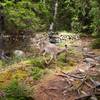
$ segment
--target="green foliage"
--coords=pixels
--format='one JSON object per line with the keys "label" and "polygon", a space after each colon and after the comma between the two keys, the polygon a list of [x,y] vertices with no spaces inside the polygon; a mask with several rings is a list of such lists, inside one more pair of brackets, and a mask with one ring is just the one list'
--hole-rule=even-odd
{"label": "green foliage", "polygon": [[90,12],[90,16],[92,16],[93,20],[93,24],[92,22],[91,26],[93,29],[93,36],[98,37],[100,38],[100,5],[99,7],[100,3],[98,0],[93,1],[95,0],[92,0],[91,3],[92,8]]}
{"label": "green foliage", "polygon": [[95,39],[92,45],[92,48],[96,49],[96,48],[100,49],[100,38],[96,38],[98,39]]}
{"label": "green foliage", "polygon": [[61,28],[68,31],[83,32],[83,33],[88,32],[86,33],[91,33],[91,30],[92,32],[90,25],[91,27],[91,17],[89,16],[89,12],[91,8],[90,4],[90,0],[84,0],[86,1],[82,0],[59,0],[59,4],[58,19],[58,26],[61,30]]}
{"label": "green foliage", "polygon": [[41,11],[39,17],[43,19],[44,22],[44,18],[46,22],[47,21],[46,23],[50,20],[51,16],[49,10],[48,10],[46,5],[43,3],[38,3],[33,5],[35,9],[38,9],[36,10]]}
{"label": "green foliage", "polygon": [[6,94],[7,100],[25,100],[25,96],[26,98],[28,94],[28,92],[24,85],[20,85],[17,80],[13,80],[10,85],[5,88],[5,92]]}
{"label": "green foliage", "polygon": [[93,30],[93,31],[92,35],[96,38],[93,44],[92,45],[93,48],[100,48],[100,1],[96,0],[94,0],[96,1],[92,0],[91,3],[92,8],[90,12],[90,16],[93,18],[93,22],[92,22],[91,26]]}
{"label": "green foliage", "polygon": [[[48,29],[49,28],[49,24],[53,21],[54,8],[55,2],[54,0],[20,0],[17,2],[14,1],[16,0],[3,0],[0,2],[0,6],[4,7],[3,8],[0,12],[1,15],[1,13],[3,14],[5,18],[4,17],[5,22],[4,26],[4,30],[8,33],[14,34],[14,36],[20,34],[20,31],[29,30],[30,30],[33,32],[40,31],[44,31]],[[57,17],[54,28],[57,30],[64,30],[78,32],[85,34],[83,33],[91,34],[96,37],[100,36],[99,31],[100,33],[100,1],[98,0],[58,0],[58,4],[59,4],[58,8]]]}
{"label": "green foliage", "polygon": [[[50,24],[53,19],[54,8],[54,4],[55,2],[50,0],[42,1],[41,0],[36,2],[37,1],[27,0],[22,0],[15,3],[14,0],[4,0],[4,1],[0,3],[3,7],[3,12],[5,16],[5,29],[10,31],[27,30],[37,31],[45,29],[47,29],[49,24]],[[72,30],[78,32],[85,32],[90,33],[95,32],[95,33],[99,31],[100,20],[100,9],[99,4],[100,2],[97,0],[60,0],[59,1],[58,13],[57,18],[56,27],[62,30],[63,29],[67,30]]]}
{"label": "green foliage", "polygon": [[13,1],[9,1],[7,0],[3,3],[2,4],[4,7],[4,11],[6,23],[5,22],[6,26],[5,24],[5,29],[10,31],[11,33],[12,29],[14,31],[25,29],[31,29],[35,30],[37,29],[36,24],[39,24],[40,20],[38,17],[37,18],[34,12],[33,13],[30,7],[32,6],[31,1],[29,0],[30,1],[24,0],[15,4]]}
{"label": "green foliage", "polygon": [[31,74],[34,80],[38,80],[44,75],[45,71],[42,69],[38,67],[34,67],[32,70],[32,73]]}
{"label": "green foliage", "polygon": [[44,68],[45,63],[42,57],[36,57],[32,59],[31,58],[31,63],[32,63],[34,67]]}

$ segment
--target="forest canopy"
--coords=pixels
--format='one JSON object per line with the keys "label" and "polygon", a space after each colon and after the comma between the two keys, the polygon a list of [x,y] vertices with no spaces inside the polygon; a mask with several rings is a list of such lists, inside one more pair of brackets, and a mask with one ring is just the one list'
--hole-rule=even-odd
{"label": "forest canopy", "polygon": [[[99,0],[1,0],[0,3],[0,14],[1,22],[0,20],[1,31],[4,31],[11,34],[15,33],[19,33],[19,31],[31,30],[32,32],[43,31],[48,31],[50,24],[53,20],[54,10],[54,5],[56,1],[58,1],[58,6],[57,17],[55,23],[55,31],[63,31],[61,30],[72,31],[78,33],[86,34],[94,36],[100,38],[100,2]],[[97,40],[99,40],[98,38]]]}

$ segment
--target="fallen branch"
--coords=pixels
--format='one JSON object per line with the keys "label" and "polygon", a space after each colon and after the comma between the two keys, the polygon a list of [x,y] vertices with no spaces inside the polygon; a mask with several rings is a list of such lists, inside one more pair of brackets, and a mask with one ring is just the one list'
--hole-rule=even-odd
{"label": "fallen branch", "polygon": [[95,99],[97,96],[100,96],[100,94],[98,95],[99,94],[94,94],[92,95],[91,94],[82,96],[76,98],[75,100],[89,100],[87,99],[91,100],[89,99],[95,95]]}
{"label": "fallen branch", "polygon": [[70,77],[71,79],[71,77],[77,79],[83,79],[85,77],[81,77],[69,74],[61,74],[57,76],[68,77],[66,78]]}
{"label": "fallen branch", "polygon": [[84,95],[86,96],[81,96],[75,99],[76,100],[86,100],[90,98],[92,96],[90,95]]}

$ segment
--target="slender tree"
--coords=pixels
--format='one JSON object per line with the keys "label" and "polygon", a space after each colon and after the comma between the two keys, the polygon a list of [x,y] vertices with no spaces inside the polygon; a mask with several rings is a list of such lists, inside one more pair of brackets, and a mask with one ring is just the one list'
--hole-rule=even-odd
{"label": "slender tree", "polygon": [[55,31],[54,28],[56,21],[58,9],[58,0],[55,0],[54,3],[54,8],[53,12],[54,10],[53,19],[50,25],[49,30],[49,34],[55,33],[53,32]]}

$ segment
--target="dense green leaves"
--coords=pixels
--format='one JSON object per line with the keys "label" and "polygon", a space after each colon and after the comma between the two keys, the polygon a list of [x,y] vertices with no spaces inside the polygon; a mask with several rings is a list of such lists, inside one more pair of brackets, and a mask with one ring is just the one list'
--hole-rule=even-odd
{"label": "dense green leaves", "polygon": [[[17,30],[30,29],[34,31],[40,31],[38,30],[48,29],[48,27],[51,22],[53,18],[54,9],[54,5],[55,1],[51,0],[40,0],[36,1],[30,0],[18,0],[15,2],[16,0],[3,0],[0,4],[1,5],[2,5],[4,9],[3,8],[3,12],[5,15],[5,20],[6,27],[5,25],[5,30]],[[58,0],[59,2],[58,13],[57,17],[56,24],[57,29],[64,30],[62,29],[69,31],[67,30],[73,31],[87,33],[92,33],[98,31],[99,31],[100,17],[100,12],[99,1],[97,0]]]}
{"label": "dense green leaves", "polygon": [[34,31],[40,30],[44,28],[45,28],[45,24],[47,24],[45,21],[43,24],[43,19],[48,19],[49,16],[46,16],[50,14],[49,13],[45,6],[46,5],[44,5],[41,3],[35,3],[31,1],[33,0],[22,0],[16,3],[15,4],[14,0],[5,0],[5,1],[0,3],[3,7],[3,12],[5,16],[5,30],[9,31],[7,30],[11,31],[9,32],[14,31],[26,29]]}
{"label": "dense green leaves", "polygon": [[[4,8],[4,12],[6,16],[6,18],[8,22],[8,24],[12,24],[11,23],[15,25],[15,27],[20,28],[28,28],[30,27],[34,29],[37,27],[37,29],[39,29],[39,25],[44,24],[48,25],[48,24],[50,20],[53,16],[52,17],[53,11],[54,1],[48,0],[41,0],[37,2],[30,0],[17,0],[20,2],[15,3],[16,0],[3,0],[5,1],[0,3]],[[100,21],[99,21],[97,21],[96,18],[99,20],[99,12],[100,14],[99,7],[99,1],[97,0],[74,0],[59,0],[58,20],[58,23],[67,26],[70,24],[72,29],[77,30],[77,27],[81,26],[80,29],[80,31],[84,31],[85,29],[90,27],[90,24],[92,28],[93,27],[97,26],[91,25],[93,21],[93,23],[96,24],[96,21],[99,23]],[[95,14],[97,16],[94,18]],[[45,22],[42,21],[46,20],[45,21]],[[66,26],[65,28],[67,29]],[[63,23],[60,23],[61,22]],[[67,23],[64,23],[65,22]]]}
{"label": "dense green leaves", "polygon": [[13,30],[14,31],[20,29],[31,28],[35,29],[36,26],[34,25],[39,22],[39,18],[36,18],[35,13],[33,13],[30,9],[30,8],[27,9],[26,5],[28,5],[29,8],[30,6],[31,5],[30,2],[24,2],[26,1],[22,2],[17,2],[19,3],[15,4],[11,1],[7,1],[3,4],[5,4],[4,7],[4,13],[6,16],[5,17],[6,23],[5,21],[6,26],[5,29],[10,31]]}
{"label": "dense green leaves", "polygon": [[92,16],[93,20],[93,23],[91,25],[92,29],[93,27],[94,33],[93,35],[98,36],[100,37],[100,32],[99,34],[100,30],[100,2],[99,4],[98,0],[94,1],[94,0],[91,2],[92,9],[91,7],[90,16]]}
{"label": "dense green leaves", "polygon": [[[29,93],[26,88],[25,85],[20,85],[17,80],[14,80],[14,82],[13,80],[9,86],[5,88],[5,92],[7,100],[27,100],[25,99],[29,94]],[[6,100],[5,98],[4,100]]]}
{"label": "dense green leaves", "polygon": [[[19,33],[19,30],[31,30],[32,32],[41,31],[45,31],[49,29],[49,26],[50,24],[53,20],[54,11],[55,1],[57,0],[4,0],[0,1],[0,14],[3,14],[4,16],[4,20],[5,24],[4,25],[4,29],[6,32],[15,33]],[[58,0],[58,8],[57,17],[55,23],[56,30],[65,30],[70,31],[79,32],[87,34],[91,34],[94,36],[100,37],[100,33],[99,35],[100,29],[100,1],[98,0]]]}

